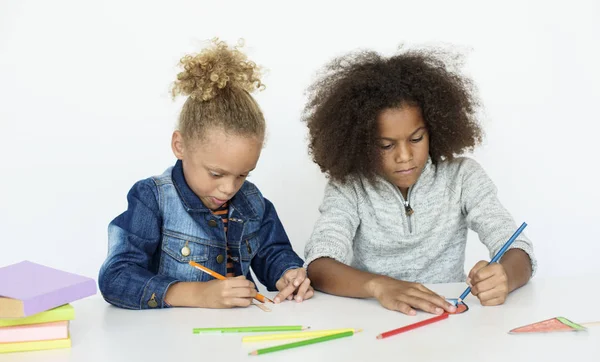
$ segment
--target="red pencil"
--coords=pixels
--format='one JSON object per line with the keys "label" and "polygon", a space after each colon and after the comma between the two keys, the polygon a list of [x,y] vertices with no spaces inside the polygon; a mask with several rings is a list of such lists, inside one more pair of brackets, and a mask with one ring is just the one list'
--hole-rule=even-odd
{"label": "red pencil", "polygon": [[380,339],[389,337],[398,334],[415,329],[419,327],[427,325],[448,318],[449,314],[445,312],[443,314],[412,324],[396,329],[382,333],[375,338]]}

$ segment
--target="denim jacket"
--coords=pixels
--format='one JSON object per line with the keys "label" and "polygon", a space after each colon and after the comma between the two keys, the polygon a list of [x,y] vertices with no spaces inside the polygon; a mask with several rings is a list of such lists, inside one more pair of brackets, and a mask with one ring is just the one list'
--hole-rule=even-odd
{"label": "denim jacket", "polygon": [[182,164],[179,160],[175,166],[168,169],[161,175],[138,181],[128,193],[128,209],[108,225],[108,255],[99,272],[99,288],[105,300],[115,306],[131,309],[163,308],[169,306],[163,301],[170,284],[180,281],[208,281],[214,278],[190,266],[188,261],[195,261],[222,275],[226,274],[226,248],[228,243],[236,269],[236,273],[251,279],[250,266],[262,284],[272,291],[276,290],[275,283],[287,270],[302,267],[303,261],[293,250],[290,242],[271,202],[264,198],[256,186],[246,181],[229,203],[229,218],[227,235],[221,218],[211,212],[191,190],[184,179]]}

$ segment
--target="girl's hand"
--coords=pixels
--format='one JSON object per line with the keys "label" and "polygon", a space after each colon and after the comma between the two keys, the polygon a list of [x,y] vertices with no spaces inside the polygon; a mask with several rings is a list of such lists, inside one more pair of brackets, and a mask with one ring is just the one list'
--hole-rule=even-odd
{"label": "girl's hand", "polygon": [[201,290],[197,297],[201,307],[210,308],[223,308],[246,307],[252,304],[252,300],[257,294],[254,284],[243,276],[239,276],[234,278],[229,278],[226,280],[213,280],[203,283]]}
{"label": "girl's hand", "polygon": [[482,305],[489,306],[499,305],[504,303],[509,292],[508,283],[508,278],[504,267],[499,263],[493,263],[488,265],[488,262],[484,261],[479,261],[472,269],[468,276],[467,282],[471,287],[472,294],[477,297]]}
{"label": "girl's hand", "polygon": [[213,280],[206,282],[176,282],[167,289],[164,302],[171,306],[213,308],[222,308],[245,307],[249,306],[257,293],[254,284],[243,276],[232,278],[225,280]]}
{"label": "girl's hand", "polygon": [[448,302],[442,297],[420,284],[403,281],[387,277],[379,277],[373,281],[373,294],[383,307],[409,315],[416,315],[415,308],[434,314],[440,315],[445,311],[452,313],[456,312],[456,307]]}
{"label": "girl's hand", "polygon": [[276,283],[276,288],[280,291],[274,299],[274,303],[279,303],[285,299],[292,300],[295,292],[295,299],[298,303],[310,298],[314,295],[314,291],[310,284],[310,279],[307,278],[306,270],[303,268],[289,269]]}

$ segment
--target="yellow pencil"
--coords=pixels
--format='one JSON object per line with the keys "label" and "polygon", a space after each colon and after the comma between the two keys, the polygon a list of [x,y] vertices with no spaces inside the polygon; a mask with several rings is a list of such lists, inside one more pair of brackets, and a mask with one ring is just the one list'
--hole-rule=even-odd
{"label": "yellow pencil", "polygon": [[344,329],[320,330],[313,331],[301,332],[287,333],[273,334],[269,334],[253,336],[247,336],[242,338],[242,342],[256,342],[277,340],[294,339],[311,338],[318,337],[347,332],[352,332],[357,333],[362,331],[362,329],[357,329],[348,328]]}

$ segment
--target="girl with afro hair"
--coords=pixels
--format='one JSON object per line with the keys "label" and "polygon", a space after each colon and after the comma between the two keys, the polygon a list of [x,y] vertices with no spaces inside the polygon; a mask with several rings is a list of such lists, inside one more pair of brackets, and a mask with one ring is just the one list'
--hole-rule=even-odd
{"label": "girl with afro hair", "polygon": [[356,298],[375,298],[386,308],[414,316],[416,309],[436,314],[455,311],[455,306],[420,283],[467,282],[482,305],[501,305],[510,292],[527,283],[536,267],[532,244],[523,233],[517,238],[498,264],[479,261],[465,276],[465,251],[468,229],[474,230],[493,256],[517,228],[514,220],[498,199],[495,186],[479,164],[472,159],[458,156],[472,149],[482,141],[482,130],[476,118],[478,104],[472,82],[454,67],[448,53],[433,49],[402,50],[397,56],[385,57],[371,51],[352,53],[336,59],[326,66],[318,79],[308,90],[309,99],[303,115],[309,130],[309,149],[314,161],[329,178],[320,210],[320,216],[305,249],[306,264],[313,287],[327,293]]}

